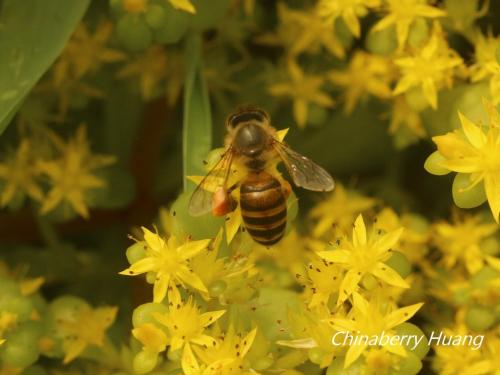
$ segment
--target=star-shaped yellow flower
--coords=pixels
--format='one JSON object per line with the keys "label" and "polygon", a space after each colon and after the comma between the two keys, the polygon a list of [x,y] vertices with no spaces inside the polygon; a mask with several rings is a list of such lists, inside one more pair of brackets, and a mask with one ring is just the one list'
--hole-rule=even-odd
{"label": "star-shaped yellow flower", "polygon": [[[380,337],[382,333],[390,338],[394,333],[393,328],[410,319],[421,307],[424,303],[419,303],[392,311],[388,311],[376,301],[373,300],[369,302],[358,293],[353,293],[353,306],[348,318],[334,318],[330,320],[332,326],[340,332],[352,332],[358,335],[365,335],[369,337]],[[344,368],[348,367],[367,349],[368,345],[365,340],[356,344],[350,345],[345,357]],[[389,339],[386,344],[381,343],[381,346],[390,352],[400,356],[406,357],[406,349],[400,344],[392,344]]]}
{"label": "star-shaped yellow flower", "polygon": [[146,256],[134,263],[129,268],[119,273],[123,275],[134,276],[152,271],[155,275],[153,294],[153,302],[160,302],[166,297],[168,286],[175,286],[176,283],[186,284],[196,289],[206,293],[208,292],[205,286],[197,275],[190,269],[188,261],[208,246],[211,240],[189,241],[180,244],[174,236],[170,236],[167,241],[158,235],[142,227],[146,244]]}
{"label": "star-shaped yellow flower", "polygon": [[446,269],[451,269],[457,265],[457,263],[462,264],[471,275],[477,272],[485,265],[485,254],[481,253],[480,244],[482,240],[498,231],[498,225],[494,223],[481,223],[481,218],[478,216],[465,216],[460,220],[456,220],[452,223],[442,221],[437,223],[433,226],[434,232],[432,237],[435,244],[443,254],[442,262]]}
{"label": "star-shaped yellow flower", "polygon": [[284,96],[293,98],[293,109],[294,117],[299,127],[305,127],[308,116],[308,109],[309,103],[313,103],[323,107],[331,107],[334,102],[328,94],[321,90],[326,81],[325,77],[318,75],[306,75],[295,61],[288,64],[288,71],[290,80],[287,82],[272,84],[269,88],[269,92],[274,96]]}
{"label": "star-shaped yellow flower", "polygon": [[53,160],[42,160],[38,162],[37,167],[41,173],[47,176],[51,184],[51,188],[44,199],[40,210],[43,215],[55,209],[61,202],[67,202],[80,215],[85,218],[89,218],[86,196],[87,191],[93,189],[105,187],[105,181],[97,177],[93,174],[94,170],[101,167],[106,166],[114,162],[115,157],[106,155],[96,155],[91,153],[87,138],[85,126],[80,126],[76,133],[75,137],[66,143],[56,135],[52,133],[52,141],[55,147],[61,154],[59,157]]}
{"label": "star-shaped yellow flower", "polygon": [[168,68],[167,63],[168,58],[165,50],[162,46],[154,45],[149,48],[143,53],[138,56],[135,60],[127,64],[117,72],[117,77],[122,78],[138,77],[139,83],[140,91],[144,99],[148,100],[154,97],[158,92],[163,79],[166,77]]}
{"label": "star-shaped yellow flower", "polygon": [[362,195],[354,191],[346,190],[341,184],[337,184],[335,190],[323,201],[317,204],[311,211],[310,215],[312,219],[317,220],[312,233],[314,237],[320,237],[326,234],[330,234],[331,230],[335,228],[334,235],[345,233],[351,226],[357,214],[368,211],[375,206],[377,200]]}
{"label": "star-shaped yellow flower", "polygon": [[191,343],[193,344],[211,346],[216,342],[211,336],[204,334],[205,328],[217,321],[225,312],[225,310],[212,311],[201,314],[199,308],[194,303],[191,295],[186,302],[183,301],[177,288],[174,286],[169,288],[168,294],[169,312],[165,314],[157,313],[153,313],[153,317],[162,325],[167,328],[170,347],[172,351],[178,350]]}
{"label": "star-shaped yellow flower", "polygon": [[475,47],[475,63],[470,68],[471,80],[474,82],[480,81],[485,79],[489,79],[490,92],[491,94],[493,104],[496,105],[500,103],[500,63],[498,60],[497,55],[500,48],[500,37],[496,37],[489,33],[486,36],[477,31],[474,43]]}
{"label": "star-shaped yellow flower", "polygon": [[446,159],[439,163],[442,167],[450,171],[466,174],[470,176],[470,185],[469,189],[478,184],[483,183],[487,199],[494,218],[497,223],[499,222],[500,206],[500,115],[491,104],[485,103],[486,108],[489,115],[489,127],[481,127],[475,124],[459,112],[459,115],[462,127],[462,131],[457,130],[451,133],[444,135],[433,137],[433,141],[436,143],[439,153]]}
{"label": "star-shaped yellow flower", "polygon": [[456,52],[449,47],[442,34],[440,27],[436,23],[432,34],[429,40],[420,50],[416,51],[413,55],[396,59],[395,64],[400,68],[401,76],[393,92],[396,95],[403,93],[414,87],[421,88],[427,101],[433,109],[437,109],[437,94],[438,90],[444,87],[451,87],[453,82],[454,70],[462,64],[462,60]]}
{"label": "star-shaped yellow flower", "polygon": [[30,151],[30,141],[26,139],[22,139],[20,144],[15,154],[10,156],[2,163],[0,163],[0,179],[5,180],[0,197],[0,207],[4,207],[17,197],[17,195],[26,195],[37,202],[43,200],[43,193],[38,184],[37,179],[40,174],[40,170],[36,168],[36,164],[33,159],[34,157]]}
{"label": "star-shaped yellow flower", "polygon": [[341,242],[338,248],[332,251],[324,251],[318,252],[319,256],[327,261],[332,262],[339,265],[347,271],[342,280],[340,287],[337,305],[343,303],[351,294],[355,292],[361,279],[366,275],[372,275],[388,284],[402,288],[409,288],[409,286],[401,277],[398,273],[384,263],[391,255],[390,251],[397,243],[403,231],[403,227],[382,235],[374,235],[367,237],[367,233],[364,221],[362,215],[359,215],[354,224],[352,238],[352,242],[346,239]]}
{"label": "star-shaped yellow flower", "polygon": [[410,27],[414,21],[420,18],[434,18],[447,16],[445,12],[435,7],[428,5],[426,0],[386,0],[387,5],[386,9],[389,14],[387,15],[374,26],[373,30],[378,31],[382,30],[392,25],[396,25],[396,33],[399,47],[402,48],[404,46],[407,39]]}
{"label": "star-shaped yellow flower", "polygon": [[379,98],[384,99],[390,98],[392,95],[389,85],[392,77],[392,72],[390,60],[386,58],[374,55],[358,50],[352,56],[346,69],[344,70],[334,70],[329,72],[328,77],[333,83],[344,88],[345,104],[344,108],[347,113],[351,113],[354,109],[358,101],[366,94],[370,94]]}
{"label": "star-shaped yellow flower", "polygon": [[321,0],[318,5],[318,11],[320,15],[334,22],[337,18],[341,17],[351,32],[355,37],[359,38],[361,33],[361,28],[359,18],[366,16],[369,10],[380,6],[381,0]]}
{"label": "star-shaped yellow flower", "polygon": [[94,34],[90,34],[87,26],[83,23],[79,24],[62,53],[54,65],[53,72],[53,79],[56,86],[60,85],[63,81],[69,78],[79,79],[90,72],[94,72],[99,68],[102,63],[110,63],[120,61],[125,59],[125,54],[121,52],[107,47],[107,43],[113,32],[113,24],[108,21],[99,23]]}
{"label": "star-shaped yellow flower", "polygon": [[335,57],[343,58],[345,54],[344,48],[335,34],[335,29],[333,19],[328,20],[321,16],[315,9],[311,10],[296,10],[288,8],[284,3],[278,3],[278,15],[280,22],[279,28],[276,33],[265,34],[257,38],[257,42],[270,45],[283,45],[287,52],[288,57],[292,59],[304,52],[318,52],[322,46]]}
{"label": "star-shaped yellow flower", "polygon": [[215,344],[204,348],[197,346],[193,346],[193,350],[202,361],[209,366],[224,358],[224,363],[219,363],[220,370],[219,374],[224,375],[240,374],[243,375],[250,375],[254,373],[248,369],[245,359],[254,341],[257,332],[257,328],[255,328],[245,335],[235,332],[234,326],[230,325],[226,333],[218,336]]}
{"label": "star-shaped yellow flower", "polygon": [[57,322],[61,330],[65,335],[63,339],[63,350],[65,354],[63,363],[68,363],[77,357],[90,345],[102,346],[104,342],[106,329],[112,324],[117,312],[117,307],[102,307],[94,309],[88,306],[84,306],[78,313],[75,319],[67,320],[61,320]]}

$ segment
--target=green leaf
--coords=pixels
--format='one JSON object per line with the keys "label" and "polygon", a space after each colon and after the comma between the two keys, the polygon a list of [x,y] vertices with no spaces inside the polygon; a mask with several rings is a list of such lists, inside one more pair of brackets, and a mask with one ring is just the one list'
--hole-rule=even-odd
{"label": "green leaf", "polygon": [[0,49],[2,58],[0,58],[0,135],[6,127],[24,98],[42,75],[54,61],[63,48],[75,27],[83,15],[89,3],[89,0],[21,0],[2,0],[0,4]]}
{"label": "green leaf", "polygon": [[211,149],[212,145],[212,126],[210,106],[207,86],[202,75],[201,50],[201,36],[198,34],[192,34],[187,37],[185,48],[186,74],[184,91],[183,134],[183,161],[184,191],[189,192],[194,190],[195,185],[187,180],[186,176],[197,175],[205,175],[205,170],[203,166],[203,161]]}

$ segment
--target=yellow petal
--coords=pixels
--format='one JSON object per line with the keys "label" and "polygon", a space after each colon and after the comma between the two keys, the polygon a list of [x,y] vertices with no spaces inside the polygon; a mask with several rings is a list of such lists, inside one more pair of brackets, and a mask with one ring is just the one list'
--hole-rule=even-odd
{"label": "yellow petal", "polygon": [[357,288],[360,280],[362,276],[362,274],[356,270],[349,270],[344,277],[342,281],[340,286],[339,295],[337,303],[337,306],[343,303]]}
{"label": "yellow petal", "polygon": [[289,347],[297,349],[307,349],[317,347],[318,345],[314,339],[312,338],[304,338],[306,339],[285,340],[280,340],[276,341],[277,344],[282,346]]}
{"label": "yellow petal", "polygon": [[26,296],[35,293],[40,287],[43,284],[45,280],[43,277],[38,277],[36,278],[28,279],[20,281],[20,288],[21,294]]}
{"label": "yellow petal", "polygon": [[199,375],[200,373],[200,368],[195,356],[194,355],[188,342],[184,347],[181,361],[182,367],[183,370],[186,375]]}
{"label": "yellow petal", "polygon": [[391,268],[384,263],[378,262],[375,267],[371,272],[375,276],[380,279],[391,285],[403,288],[409,288],[409,286],[399,274]]}
{"label": "yellow petal", "polygon": [[189,259],[194,256],[201,252],[203,250],[207,248],[211,240],[207,239],[205,240],[191,241],[186,243],[177,249],[178,252],[184,260]]}
{"label": "yellow petal", "polygon": [[241,211],[239,204],[238,207],[232,212],[227,215],[226,226],[225,224],[226,230],[226,239],[228,244],[230,243],[236,234],[238,230],[242,224]]}
{"label": "yellow petal", "polygon": [[481,130],[478,126],[477,126],[460,112],[459,111],[459,116],[463,131],[468,140],[475,148],[480,149],[485,145],[486,141],[486,136]]}
{"label": "yellow petal", "polygon": [[282,142],[289,130],[289,128],[285,128],[287,129],[283,129],[276,131],[276,139],[277,139],[281,142]]}
{"label": "yellow petal", "polygon": [[207,347],[213,347],[216,342],[216,341],[213,337],[206,335],[201,335],[192,339],[191,338],[191,342],[195,343],[195,344]]}
{"label": "yellow petal", "polygon": [[321,251],[317,253],[320,257],[326,260],[336,263],[345,264],[349,263],[351,256],[350,252],[349,252],[345,250],[335,250],[331,251]]}
{"label": "yellow petal", "polygon": [[308,110],[308,106],[306,101],[301,99],[296,99],[293,104],[293,108],[294,116],[295,120],[300,128],[303,128],[305,125],[307,120]]}
{"label": "yellow petal", "polygon": [[484,186],[489,205],[493,215],[495,221],[499,224],[500,202],[500,175],[493,173],[488,173],[484,178]]}
{"label": "yellow petal", "polygon": [[362,215],[360,214],[355,221],[353,231],[353,243],[355,247],[361,246],[366,244],[366,229],[364,221]]}
{"label": "yellow petal", "polygon": [[365,349],[367,345],[363,342],[358,344],[352,345],[349,348],[346,354],[344,365],[344,369],[348,368],[350,365],[358,359]]}
{"label": "yellow petal", "polygon": [[397,344],[391,345],[390,341],[388,341],[383,347],[388,351],[392,353],[400,356],[405,357],[407,356],[407,353],[405,349],[401,344]]}
{"label": "yellow petal", "polygon": [[423,303],[418,303],[413,305],[397,309],[386,316],[384,320],[386,329],[391,329],[410,319],[423,305]]}
{"label": "yellow petal", "polygon": [[133,276],[147,272],[155,270],[157,262],[155,258],[148,257],[139,260],[123,271],[120,272],[121,275]]}
{"label": "yellow petal", "polygon": [[146,228],[145,227],[141,227],[143,231],[144,235],[144,239],[147,243],[150,248],[156,251],[158,251],[164,247],[165,243],[163,239],[157,234],[152,232]]}
{"label": "yellow petal", "polygon": [[200,317],[200,324],[204,327],[206,327],[213,323],[221,317],[227,311],[223,310],[217,310],[219,311],[214,311],[201,314]]}
{"label": "yellow petal", "polygon": [[393,248],[399,240],[404,230],[404,228],[400,228],[398,229],[390,232],[384,235],[378,240],[375,243],[373,247],[374,247],[377,254],[381,254]]}
{"label": "yellow petal", "polygon": [[355,292],[354,294],[353,292],[353,307],[360,311],[364,316],[368,315],[369,305],[368,301],[361,296],[360,294]]}
{"label": "yellow petal", "polygon": [[423,81],[422,88],[423,94],[427,101],[433,109],[437,109],[437,92],[435,84],[433,79],[428,78]]}
{"label": "yellow petal", "polygon": [[343,13],[343,18],[345,22],[349,29],[356,38],[359,38],[360,34],[360,24],[358,19],[355,13],[353,8],[347,8]]}
{"label": "yellow petal", "polygon": [[197,13],[195,8],[189,0],[169,0],[170,4],[176,9],[179,9],[185,11],[189,13],[193,14]]}
{"label": "yellow petal", "polygon": [[153,291],[153,302],[158,303],[160,303],[165,298],[170,281],[170,276],[168,275],[163,275],[159,277],[158,277],[154,284]]}
{"label": "yellow petal", "polygon": [[245,337],[242,342],[241,353],[241,357],[243,357],[246,355],[253,343],[257,332],[257,328],[254,328],[253,330],[248,333]]}
{"label": "yellow petal", "polygon": [[207,288],[205,286],[201,280],[198,275],[184,267],[182,267],[177,271],[180,279],[187,284],[199,290],[204,292],[208,292]]}
{"label": "yellow petal", "polygon": [[151,323],[145,323],[133,329],[132,333],[135,338],[142,343],[142,345],[148,350],[157,353],[164,351],[168,342],[166,334],[162,330]]}
{"label": "yellow petal", "polygon": [[76,339],[65,341],[63,345],[63,351],[65,352],[65,356],[63,360],[63,364],[66,364],[70,362],[77,357],[84,351],[87,346],[86,342],[82,339],[76,338]]}

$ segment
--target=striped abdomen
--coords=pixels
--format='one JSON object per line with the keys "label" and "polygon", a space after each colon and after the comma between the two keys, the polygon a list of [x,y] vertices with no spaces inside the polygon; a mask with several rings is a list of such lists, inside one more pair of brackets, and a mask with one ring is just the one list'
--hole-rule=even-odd
{"label": "striped abdomen", "polygon": [[241,183],[240,190],[240,203],[243,221],[248,232],[256,242],[266,246],[270,246],[276,243],[283,237],[286,226],[287,214],[286,201],[281,184],[277,179],[264,172],[250,174],[248,178]]}

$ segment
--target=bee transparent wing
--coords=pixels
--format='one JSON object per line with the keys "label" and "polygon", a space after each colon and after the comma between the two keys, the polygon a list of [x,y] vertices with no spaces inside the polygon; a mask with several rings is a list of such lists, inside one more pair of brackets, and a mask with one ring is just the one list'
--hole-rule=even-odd
{"label": "bee transparent wing", "polygon": [[284,144],[274,139],[273,145],[286,167],[295,185],[313,191],[331,191],[334,187],[334,181],[328,172],[308,158],[296,152]]}
{"label": "bee transparent wing", "polygon": [[225,188],[231,167],[233,156],[231,148],[228,148],[221,157],[221,158],[212,168],[197,186],[190,199],[188,209],[189,214],[193,216],[200,216],[212,211],[213,196],[216,190],[220,188]]}

